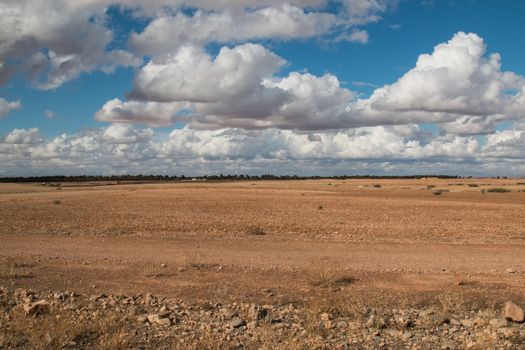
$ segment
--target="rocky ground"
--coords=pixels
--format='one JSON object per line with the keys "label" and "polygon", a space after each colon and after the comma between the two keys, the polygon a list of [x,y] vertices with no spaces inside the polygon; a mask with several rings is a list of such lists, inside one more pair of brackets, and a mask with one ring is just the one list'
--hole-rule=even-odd
{"label": "rocky ground", "polygon": [[206,300],[196,302],[159,298],[152,295],[86,295],[73,292],[35,292],[23,289],[9,290],[3,287],[0,291],[0,349],[82,349],[101,348],[105,349],[150,348],[175,349],[439,349],[523,349],[525,345],[525,330],[523,310],[512,302],[505,304],[503,310],[457,310],[452,300],[449,305],[420,309],[378,309],[355,305],[351,308],[332,303],[332,309],[315,308],[310,305],[261,305],[242,303],[218,303]]}
{"label": "rocky ground", "polygon": [[[525,329],[522,310],[525,306],[525,215],[524,179],[474,179],[452,184],[445,180],[427,179],[423,180],[357,180],[125,185],[94,187],[76,186],[50,187],[33,184],[0,184],[0,350],[10,349],[525,349]],[[488,192],[492,188],[508,188],[512,192]]]}

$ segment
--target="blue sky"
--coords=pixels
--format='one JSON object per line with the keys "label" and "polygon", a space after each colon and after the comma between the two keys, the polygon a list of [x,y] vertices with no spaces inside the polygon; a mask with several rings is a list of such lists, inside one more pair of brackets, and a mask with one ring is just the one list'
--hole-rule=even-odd
{"label": "blue sky", "polygon": [[[286,173],[286,162],[334,160],[333,173],[352,172],[340,163],[369,158],[372,172],[393,171],[384,162],[420,164],[422,171],[432,164],[443,166],[443,172],[463,173],[473,168],[468,162],[479,164],[479,175],[500,174],[502,157],[509,156],[508,173],[525,176],[523,144],[523,116],[520,90],[523,86],[525,47],[519,34],[524,32],[525,1],[511,0],[420,1],[356,0],[326,2],[322,0],[292,1],[287,5],[273,1],[251,1],[252,7],[245,8],[234,1],[221,5],[180,1],[181,6],[159,0],[147,8],[128,2],[91,0],[82,5],[27,2],[24,6],[17,3],[0,5],[0,60],[6,78],[0,80],[0,100],[21,105],[0,110],[0,138],[8,166],[1,174],[28,174],[56,171],[56,166],[46,169],[44,159],[63,165],[66,173],[76,169],[74,157],[65,150],[43,155],[58,135],[67,134],[69,145],[85,142],[88,135],[101,144],[84,150],[92,160],[80,162],[85,172],[137,171],[144,168],[167,172],[166,163],[178,163],[192,173],[207,169],[238,169],[260,171],[259,159],[274,160],[269,169]],[[449,63],[436,58],[430,68],[415,69],[420,54],[438,56],[435,46],[447,43]],[[482,47],[484,54],[465,57],[449,55],[459,47],[475,51]],[[370,149],[357,143],[362,133],[381,138]],[[232,88],[218,91],[207,85],[207,73],[211,84],[240,79]],[[117,171],[106,164],[108,153],[121,158]],[[429,93],[412,99],[405,94],[417,90],[416,83]],[[259,152],[248,145],[259,142],[272,145],[271,149]],[[501,68],[488,64],[492,53],[499,53]],[[204,92],[199,96],[199,86],[191,86],[201,72]],[[200,64],[188,68],[179,61],[189,57]],[[466,73],[457,69],[460,64],[480,66]],[[448,66],[450,76],[440,82],[439,73]],[[219,27],[195,33],[215,20]],[[487,97],[487,91],[499,85],[498,96]],[[294,12],[294,23],[277,17]],[[316,145],[285,143],[296,138]],[[468,83],[446,87],[457,77]],[[305,173],[320,172],[315,165],[303,168]],[[490,68],[494,70],[481,81],[478,75]],[[488,111],[475,107],[477,98],[488,99],[480,102]],[[235,58],[239,67],[230,67],[228,61]],[[45,18],[58,18],[56,23],[46,24]],[[225,66],[216,64],[222,52]],[[209,140],[204,144],[191,144],[195,140]],[[23,29],[12,26],[18,19]],[[156,77],[157,68],[167,72]],[[242,166],[231,159],[243,159]],[[265,24],[275,20],[274,28]],[[414,141],[421,147],[413,150]],[[312,95],[302,94],[308,88]]]}

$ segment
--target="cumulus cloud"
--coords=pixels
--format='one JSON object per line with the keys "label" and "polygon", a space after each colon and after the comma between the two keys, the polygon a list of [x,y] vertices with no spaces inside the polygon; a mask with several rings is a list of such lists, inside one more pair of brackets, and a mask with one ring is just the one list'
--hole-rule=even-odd
{"label": "cumulus cloud", "polygon": [[[327,0],[296,0],[285,2],[269,0],[231,1],[188,0],[154,0],[145,5],[140,0],[99,0],[65,1],[38,0],[18,1],[9,0],[0,3],[0,84],[4,84],[15,71],[22,71],[36,87],[45,90],[54,89],[86,72],[100,71],[111,72],[117,67],[139,66],[142,62],[141,55],[157,56],[161,54],[169,54],[183,46],[201,46],[213,42],[244,42],[257,39],[288,40],[314,37],[352,30],[355,26],[377,21],[392,1],[366,0],[342,1],[344,10],[333,14],[327,9]],[[107,10],[113,7],[130,10],[132,15],[148,23],[143,31],[130,33],[130,44],[138,55],[131,52],[128,47],[114,48],[114,36]],[[186,9],[195,9],[190,15]]]}
{"label": "cumulus cloud", "polygon": [[89,72],[100,69],[110,73],[116,66],[136,66],[142,61],[124,50],[105,50],[113,39],[113,33],[105,26],[104,19],[106,1],[47,1],[31,0],[29,1],[5,1],[0,4],[0,36],[0,61],[4,62],[0,70],[0,81],[5,83],[9,74],[20,69],[33,83],[36,88],[47,90],[56,88],[65,82],[74,79],[84,72]]}
{"label": "cumulus cloud", "polygon": [[[436,46],[433,53],[420,55],[415,66],[392,85],[387,85],[374,91],[370,98],[361,100],[349,106],[348,112],[356,119],[373,121],[377,123],[389,123],[393,117],[395,122],[438,122],[459,124],[468,121],[470,125],[477,124],[476,128],[484,129],[478,123],[485,123],[489,120],[498,121],[504,118],[522,117],[525,112],[522,104],[523,92],[516,94],[508,91],[522,90],[525,85],[525,78],[514,73],[501,71],[500,55],[494,53],[486,58],[486,46],[482,38],[475,34],[459,32],[450,41]],[[451,132],[453,127],[449,125]]]}
{"label": "cumulus cloud", "polygon": [[114,144],[131,144],[146,141],[150,139],[154,134],[153,129],[146,129],[140,130],[134,129],[131,125],[121,124],[112,124],[104,130],[102,135],[102,139],[106,142]]}
{"label": "cumulus cloud", "polygon": [[185,46],[171,54],[152,60],[137,73],[133,90],[128,97],[137,101],[110,100],[97,114],[97,120],[127,122],[140,122],[155,126],[181,121],[201,129],[236,127],[249,129],[273,128],[303,130],[323,130],[385,125],[402,125],[412,123],[438,123],[444,131],[450,134],[465,135],[485,134],[493,132],[496,124],[506,120],[518,120],[525,116],[525,78],[512,72],[501,71],[499,54],[486,55],[486,46],[480,36],[459,32],[448,42],[436,46],[433,53],[420,55],[415,66],[394,83],[376,89],[369,98],[359,100],[353,91],[342,87],[337,77],[331,74],[316,76],[309,73],[291,72],[282,78],[277,74],[286,61],[259,44],[243,44],[231,48],[223,47],[215,58],[196,46]]}
{"label": "cumulus cloud", "polygon": [[278,6],[260,8],[253,11],[235,11],[229,10],[218,12],[197,11],[190,16],[180,12],[173,16],[165,16],[154,19],[142,33],[133,33],[131,37],[131,43],[139,52],[149,55],[155,55],[170,52],[184,45],[201,45],[211,42],[220,42],[241,41],[257,39],[285,39],[308,38],[328,33],[335,26],[341,22],[335,14],[319,12],[305,12],[302,8],[285,3]]}
{"label": "cumulus cloud", "polygon": [[88,130],[77,134],[63,134],[51,139],[42,140],[37,129],[23,130],[14,130],[0,141],[0,159],[4,176],[8,174],[55,174],[57,167],[65,174],[94,173],[182,173],[187,174],[222,173],[288,173],[292,171],[304,174],[390,173],[441,172],[457,174],[480,175],[494,174],[519,175],[525,159],[524,132],[513,128],[486,136],[481,141],[478,136],[434,135],[421,142],[418,125],[365,127],[346,130],[318,132],[314,134],[271,128],[257,131],[233,128],[210,130],[200,130],[187,127],[173,130],[169,135],[157,134],[151,129],[136,129],[129,125],[115,124],[108,127]]}
{"label": "cumulus cloud", "polygon": [[8,115],[10,111],[17,109],[20,109],[22,105],[20,101],[8,101],[2,98],[0,98],[0,119]]}
{"label": "cumulus cloud", "polygon": [[114,99],[105,103],[100,110],[96,113],[95,117],[96,121],[118,123],[139,123],[148,125],[154,127],[161,127],[171,125],[178,121],[187,121],[184,113],[180,113],[190,104],[177,102],[169,103],[148,102],[132,101],[126,101],[124,102],[119,99]]}
{"label": "cumulus cloud", "polygon": [[131,98],[161,102],[187,101],[192,102],[216,102],[228,97],[241,95],[245,91],[250,91],[260,86],[262,78],[270,76],[285,64],[284,60],[262,46],[258,44],[244,44],[233,48],[223,47],[214,60],[200,48],[192,46],[183,47],[175,53],[164,58],[151,61],[139,71],[135,79],[133,92],[129,94]]}
{"label": "cumulus cloud", "polygon": [[3,142],[7,144],[34,144],[42,142],[39,132],[38,128],[31,128],[29,129],[15,129],[6,135]]}

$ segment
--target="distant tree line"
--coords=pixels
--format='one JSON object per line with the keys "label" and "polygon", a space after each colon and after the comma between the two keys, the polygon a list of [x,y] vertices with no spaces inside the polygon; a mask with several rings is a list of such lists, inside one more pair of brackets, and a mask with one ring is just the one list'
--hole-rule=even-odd
{"label": "distant tree line", "polygon": [[444,179],[456,179],[461,177],[453,175],[362,175],[319,176],[278,175],[269,174],[259,175],[246,175],[242,174],[226,175],[221,174],[217,175],[208,175],[192,177],[187,177],[183,175],[178,176],[162,175],[140,175],[113,175],[109,176],[95,175],[63,176],[64,175],[50,176],[10,177],[0,177],[0,182],[47,182],[51,183],[64,182],[90,182],[99,181],[138,182],[151,181],[155,182],[164,181],[216,181],[269,180],[297,180],[320,179],[338,179],[342,180],[347,179],[418,179],[430,177]]}

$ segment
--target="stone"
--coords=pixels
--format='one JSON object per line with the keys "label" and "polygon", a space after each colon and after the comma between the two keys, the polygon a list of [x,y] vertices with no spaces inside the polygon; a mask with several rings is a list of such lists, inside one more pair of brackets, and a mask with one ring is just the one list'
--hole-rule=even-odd
{"label": "stone", "polygon": [[43,300],[42,300],[32,303],[25,304],[24,303],[23,308],[26,313],[26,315],[36,317],[42,315],[48,314],[50,310],[50,305],[47,301]]}
{"label": "stone", "polygon": [[251,329],[251,330],[255,329],[258,325],[258,321],[252,321],[246,324],[247,328],[247,329]]}
{"label": "stone", "polygon": [[234,328],[238,328],[242,326],[246,325],[246,321],[240,318],[235,318],[229,322],[229,326]]}
{"label": "stone", "polygon": [[157,314],[152,314],[147,316],[148,321],[152,324],[165,325],[169,326],[170,324],[171,326],[171,321],[170,319],[166,317],[162,317],[161,315]]}
{"label": "stone", "polygon": [[78,305],[75,303],[71,303],[67,304],[64,308],[64,309],[74,311],[78,309]]}
{"label": "stone", "polygon": [[331,318],[330,314],[326,313],[323,313],[320,315],[320,319],[323,321],[327,321],[331,320]]}
{"label": "stone", "polygon": [[472,320],[466,319],[462,319],[460,322],[462,326],[466,328],[470,328],[473,327],[474,323]]}
{"label": "stone", "polygon": [[507,325],[507,321],[504,319],[500,319],[494,318],[490,320],[489,323],[493,328],[500,328],[508,326]]}
{"label": "stone", "polygon": [[451,325],[457,326],[461,325],[461,322],[455,319],[451,319],[450,322]]}
{"label": "stone", "polygon": [[520,322],[518,323],[524,322],[525,318],[525,315],[523,309],[515,304],[509,301],[504,304],[503,315],[504,318],[515,322]]}
{"label": "stone", "polygon": [[266,309],[258,306],[254,304],[252,304],[248,310],[248,318],[252,320],[256,321],[264,319],[267,315],[268,313]]}
{"label": "stone", "polygon": [[144,323],[149,320],[148,319],[147,315],[146,315],[142,314],[144,315],[139,315],[137,318],[137,322],[142,324],[143,323]]}

